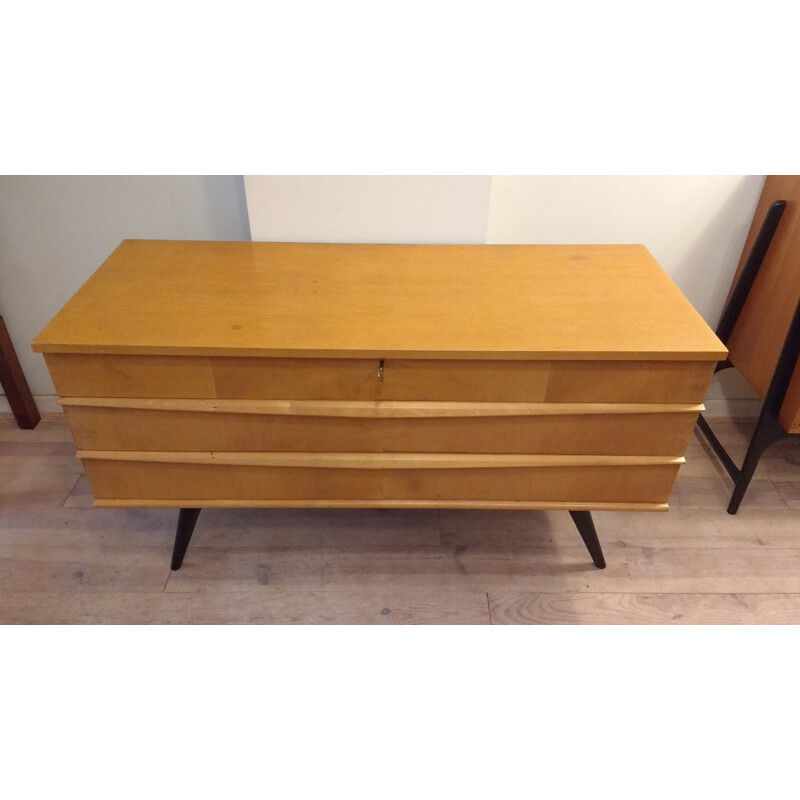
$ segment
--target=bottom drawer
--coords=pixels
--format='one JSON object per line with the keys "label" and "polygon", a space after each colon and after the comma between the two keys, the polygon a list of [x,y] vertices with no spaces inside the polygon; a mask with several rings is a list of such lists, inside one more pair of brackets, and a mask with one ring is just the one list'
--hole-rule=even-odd
{"label": "bottom drawer", "polygon": [[227,506],[231,505],[270,506],[291,505],[324,506],[462,505],[476,507],[502,502],[535,504],[539,507],[594,506],[600,508],[623,504],[666,504],[682,459],[627,457],[608,458],[605,464],[599,458],[554,456],[522,457],[473,457],[473,461],[425,456],[400,460],[395,457],[380,467],[355,455],[342,454],[334,458],[288,462],[279,458],[266,459],[266,463],[253,463],[254,459],[237,460],[232,453],[224,461],[204,461],[199,455],[196,461],[156,460],[135,460],[133,453],[117,459],[98,454],[82,454],[88,478],[99,505],[144,506]]}

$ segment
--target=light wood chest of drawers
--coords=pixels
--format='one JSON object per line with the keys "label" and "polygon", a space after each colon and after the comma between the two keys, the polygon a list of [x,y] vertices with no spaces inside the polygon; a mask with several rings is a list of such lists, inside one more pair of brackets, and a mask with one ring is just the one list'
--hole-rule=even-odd
{"label": "light wood chest of drawers", "polygon": [[649,253],[642,246],[424,246],[124,241],[34,341],[34,349],[44,354],[99,506],[197,508],[207,506],[429,507],[664,510],[716,362],[727,352]]}

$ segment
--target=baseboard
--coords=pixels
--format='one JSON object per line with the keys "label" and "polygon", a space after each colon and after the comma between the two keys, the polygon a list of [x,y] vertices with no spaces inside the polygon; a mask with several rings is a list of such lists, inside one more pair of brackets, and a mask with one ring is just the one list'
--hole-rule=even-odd
{"label": "baseboard", "polygon": [[[61,407],[58,403],[56,395],[34,395],[34,400],[38,409],[40,414],[55,414],[62,413]],[[5,395],[0,394],[0,413],[5,414],[11,414],[11,409]]]}
{"label": "baseboard", "polygon": [[711,398],[704,401],[705,408],[704,417],[711,418],[730,419],[754,417],[758,416],[762,405],[760,399],[739,399]]}

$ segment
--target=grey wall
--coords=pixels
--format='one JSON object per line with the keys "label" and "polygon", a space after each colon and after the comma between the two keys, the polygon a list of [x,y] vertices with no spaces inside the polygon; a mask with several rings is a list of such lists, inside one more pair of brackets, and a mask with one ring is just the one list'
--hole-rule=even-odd
{"label": "grey wall", "polygon": [[[250,234],[242,176],[0,176],[0,307],[32,391],[37,396],[56,394],[41,355],[31,352],[30,342],[124,238],[211,240],[250,240]],[[43,398],[41,411],[54,411],[58,408]],[[8,410],[3,397],[0,410]]]}

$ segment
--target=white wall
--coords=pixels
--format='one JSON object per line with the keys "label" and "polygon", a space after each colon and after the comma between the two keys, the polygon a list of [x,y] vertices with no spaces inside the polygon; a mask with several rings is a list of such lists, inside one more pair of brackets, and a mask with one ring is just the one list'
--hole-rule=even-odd
{"label": "white wall", "polygon": [[485,242],[489,205],[491,178],[485,176],[245,176],[245,183],[251,232],[255,241],[418,243],[453,243],[476,244]]}
{"label": "white wall", "polygon": [[[238,176],[0,176],[0,308],[24,371],[41,411],[56,412],[55,391],[41,355],[31,352],[30,341],[124,238],[249,240],[249,232],[242,177]],[[10,410],[4,398],[0,398],[0,411]]]}

